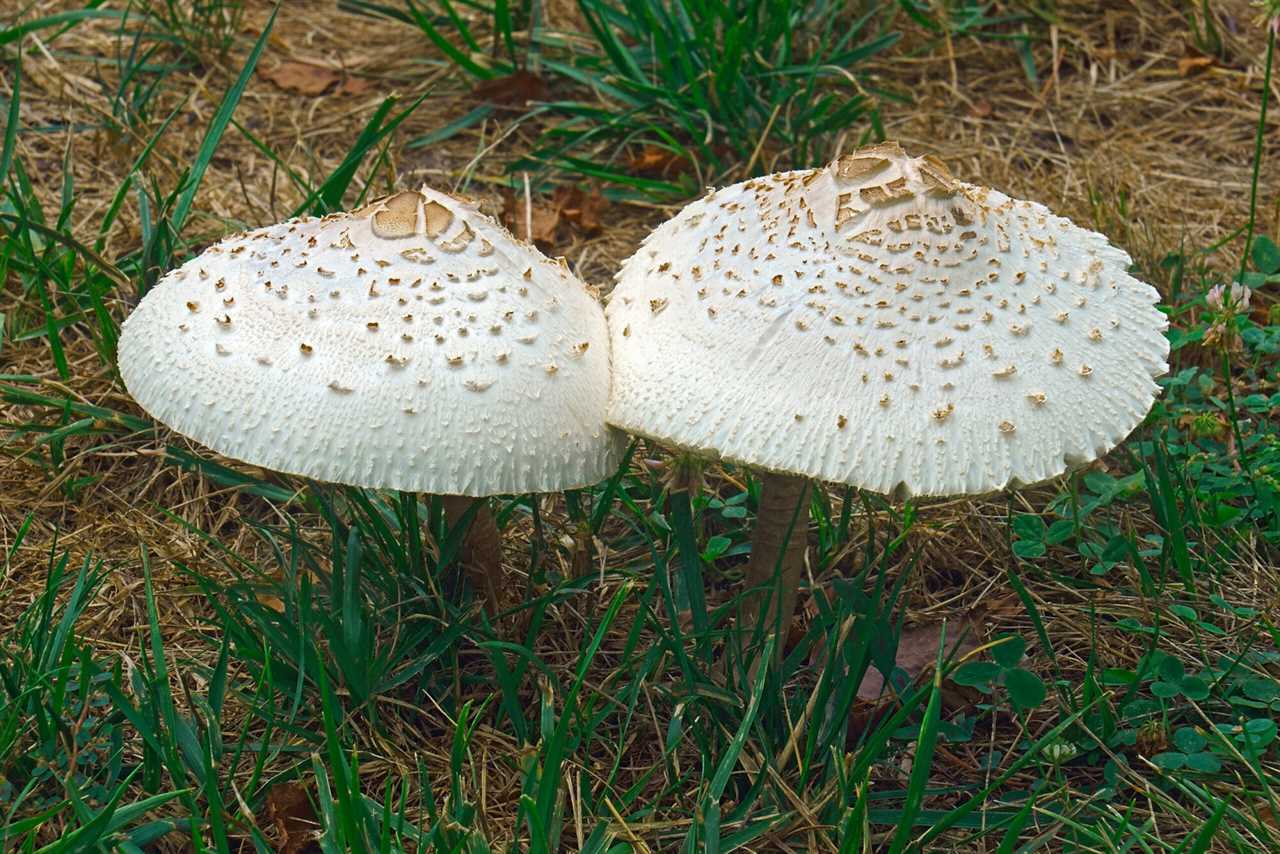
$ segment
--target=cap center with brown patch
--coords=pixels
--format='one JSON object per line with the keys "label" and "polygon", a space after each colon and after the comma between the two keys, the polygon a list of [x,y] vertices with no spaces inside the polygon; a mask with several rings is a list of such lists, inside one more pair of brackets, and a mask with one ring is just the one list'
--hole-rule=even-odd
{"label": "cap center with brown patch", "polygon": [[[975,220],[977,206],[941,160],[931,155],[915,158],[908,156],[897,142],[888,142],[858,150],[838,159],[825,170],[815,170],[813,184],[824,179],[834,182],[835,204],[832,212],[834,233],[845,239],[843,248],[856,252],[855,242],[863,233],[878,237],[885,231],[898,232],[924,230],[935,235],[947,235],[957,226],[967,226]],[[830,204],[825,188],[814,187],[815,192],[806,193],[807,205],[820,212]]]}
{"label": "cap center with brown patch", "polygon": [[423,234],[434,239],[447,231],[454,219],[453,213],[446,207],[438,202],[427,198],[417,191],[406,190],[373,202],[363,210],[372,210],[371,229],[377,237],[390,240],[401,239]]}

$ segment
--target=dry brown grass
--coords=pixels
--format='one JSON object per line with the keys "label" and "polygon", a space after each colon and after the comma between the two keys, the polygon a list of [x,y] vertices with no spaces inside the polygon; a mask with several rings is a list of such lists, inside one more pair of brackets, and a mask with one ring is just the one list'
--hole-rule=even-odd
{"label": "dry brown grass", "polygon": [[[1224,239],[1245,220],[1259,89],[1261,37],[1244,2],[1224,3],[1240,26],[1228,36],[1227,61],[1189,75],[1178,67],[1192,48],[1178,0],[1063,2],[1051,40],[1034,48],[1043,85],[1032,90],[1008,45],[964,39],[923,53],[925,34],[914,32],[877,65],[878,84],[912,94],[911,105],[884,104],[886,129],[910,148],[936,150],[960,176],[1033,199],[1105,231],[1157,278],[1159,257],[1178,246],[1208,247]],[[148,624],[141,603],[140,544],[150,548],[166,642],[183,680],[193,679],[190,663],[217,656],[207,639],[208,604],[173,562],[217,578],[225,573],[205,542],[156,510],[162,508],[234,549],[254,554],[245,519],[279,519],[280,509],[164,463],[158,448],[175,437],[130,436],[104,443],[72,442],[63,471],[52,480],[16,446],[0,443],[0,552],[7,552],[26,514],[34,525],[0,583],[0,629],[7,628],[41,588],[53,542],[78,562],[88,556],[106,561],[112,573],[81,629],[102,652],[135,655]],[[508,133],[511,114],[438,146],[409,151],[401,144],[470,110],[469,87],[412,30],[303,2],[283,7],[262,66],[303,59],[371,82],[366,92],[306,97],[285,92],[258,74],[243,97],[236,117],[312,181],[332,170],[384,97],[432,95],[402,128],[372,182],[378,189],[423,183],[494,197],[508,182],[503,166],[530,146],[532,125]],[[173,186],[237,68],[238,56],[177,76],[151,103],[151,120],[122,135],[100,130],[100,119],[111,114],[117,42],[110,23],[86,22],[59,37],[55,53],[35,39],[24,63],[23,126],[18,152],[48,209],[56,209],[64,154],[69,150],[79,202],[71,233],[90,243],[114,192],[160,119],[189,96],[176,128],[163,136],[149,173],[163,186]],[[987,634],[1010,630],[1032,638],[1031,621],[1006,584],[1005,501],[939,502],[924,511],[920,567],[909,583],[910,623],[978,615]],[[230,130],[204,180],[186,236],[198,245],[233,229],[282,219],[303,197],[240,133]],[[1087,593],[1045,576],[1028,580],[1065,669],[1080,673],[1094,644],[1090,614],[1146,616],[1153,605],[1126,590]],[[441,774],[447,765],[451,726],[437,710],[392,707],[384,719],[389,729],[359,735],[371,784],[411,769],[419,759]],[[600,235],[588,238],[564,228],[559,251],[576,260],[585,279],[607,288],[612,270],[669,211],[646,205],[614,204]],[[482,727],[473,746],[479,802],[491,840],[509,838],[520,778],[510,735]],[[65,390],[78,400],[133,410],[114,372],[102,366],[87,335],[71,328],[63,336],[72,364]],[[556,610],[539,654],[552,670],[571,671],[590,618],[585,600]],[[1234,601],[1276,613],[1276,569],[1255,554],[1224,568]],[[57,380],[46,346],[37,339],[5,343],[0,371]],[[129,204],[107,237],[104,255],[114,258],[139,244],[136,208]],[[1115,631],[1097,643],[1105,666],[1131,665],[1142,652],[1133,636]],[[957,783],[981,779],[974,754],[942,756],[943,775]],[[1262,185],[1275,188],[1280,177],[1279,120],[1268,135]],[[0,310],[18,318],[38,309],[6,282]],[[632,830],[661,849],[678,815]],[[656,760],[656,752],[636,742],[626,756],[635,776]],[[267,3],[251,2],[242,39],[258,34],[268,12]],[[1052,486],[1015,496],[1014,504],[1037,509],[1056,492]],[[1225,269],[1239,248],[1238,240],[1205,257],[1206,264]],[[597,560],[618,567],[643,556],[609,552],[606,535]],[[1129,508],[1125,522],[1143,531],[1156,527],[1140,508]],[[77,6],[68,2],[38,2],[28,17]],[[0,420],[19,424],[44,415],[10,409]],[[1259,230],[1276,235],[1276,210],[1263,209]],[[516,529],[507,543],[513,554],[524,547],[531,532]],[[1172,646],[1194,645],[1184,628],[1170,626]],[[569,533],[564,516],[548,506],[556,535]],[[611,580],[590,596],[598,606],[612,595]],[[594,774],[575,756],[568,777]],[[110,307],[122,318],[129,296],[119,293]],[[65,485],[78,477],[89,480],[70,498]],[[571,561],[569,549],[556,547],[550,559]],[[72,55],[104,57],[100,63],[72,62]],[[723,583],[710,596],[722,600],[732,591]],[[655,715],[653,745],[664,738]]]}

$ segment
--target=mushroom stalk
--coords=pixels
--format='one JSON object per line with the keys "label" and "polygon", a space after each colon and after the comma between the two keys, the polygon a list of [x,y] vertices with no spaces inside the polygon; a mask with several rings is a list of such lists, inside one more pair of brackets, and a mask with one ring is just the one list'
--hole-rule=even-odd
{"label": "mushroom stalk", "polygon": [[501,537],[487,499],[445,494],[442,498],[447,524],[451,527],[457,524],[474,504],[478,505],[458,554],[458,562],[467,574],[474,588],[484,594],[488,615],[495,616],[499,611],[500,601],[498,595],[498,589],[502,582],[502,556]]}
{"label": "mushroom stalk", "polygon": [[809,515],[809,481],[803,477],[759,471],[761,491],[757,521],[753,532],[751,556],[746,571],[746,583],[749,590],[743,628],[744,640],[753,636],[757,626],[763,625],[764,637],[776,628],[777,634],[775,649],[776,659],[780,661],[796,603],[797,591],[804,563]]}

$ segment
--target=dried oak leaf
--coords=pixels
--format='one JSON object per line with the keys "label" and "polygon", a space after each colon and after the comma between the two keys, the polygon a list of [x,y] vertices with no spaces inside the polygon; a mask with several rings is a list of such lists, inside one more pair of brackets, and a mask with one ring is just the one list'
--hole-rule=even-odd
{"label": "dried oak leaf", "polygon": [[283,614],[286,609],[285,603],[279,597],[264,592],[260,592],[255,595],[256,600],[261,604],[275,612]]}
{"label": "dried oak leaf", "polygon": [[994,107],[991,102],[985,99],[982,99],[973,103],[969,108],[968,112],[970,116],[982,119],[990,118],[994,113]]}
{"label": "dried oak leaf", "polygon": [[374,84],[367,79],[345,75],[341,70],[305,62],[293,61],[284,61],[272,68],[259,72],[263,77],[285,91],[311,97],[318,96],[332,90],[332,94],[344,94],[359,95],[371,89]]}
{"label": "dried oak leaf", "polygon": [[366,78],[351,76],[347,76],[333,93],[340,95],[358,95],[363,94],[373,88],[374,82]]}
{"label": "dried oak leaf", "polygon": [[309,96],[318,96],[339,82],[342,73],[334,69],[297,61],[285,61],[267,70],[260,72],[264,78],[286,91]]}
{"label": "dried oak leaf", "polygon": [[[941,637],[941,624],[934,623],[904,628],[900,636],[895,658],[895,666],[906,673],[909,679],[913,680],[936,663]],[[949,621],[946,627],[947,647],[944,658],[960,658],[978,647],[976,628],[963,620]],[[864,701],[874,701],[880,698],[885,687],[885,676],[873,665],[867,669],[858,688],[857,696]]]}
{"label": "dried oak leaf", "polygon": [[585,235],[593,235],[599,233],[602,228],[601,214],[609,207],[609,201],[595,187],[588,193],[577,187],[558,187],[553,197],[553,202],[558,206],[561,216]]}
{"label": "dried oak leaf", "polygon": [[304,787],[296,782],[282,782],[271,787],[267,792],[264,817],[276,834],[276,850],[284,854],[301,854],[317,850],[316,840],[319,823],[310,799]]}
{"label": "dried oak leaf", "polygon": [[1215,65],[1215,60],[1211,57],[1191,54],[1179,58],[1177,62],[1177,67],[1179,76],[1184,77],[1189,77],[1200,73],[1206,71]]}
{"label": "dried oak leaf", "polygon": [[548,100],[549,90],[546,83],[541,77],[526,70],[518,70],[512,74],[483,81],[474,87],[471,94],[475,99],[498,106],[522,107],[531,102]]}
{"label": "dried oak leaf", "polygon": [[637,153],[628,154],[625,166],[626,171],[632,175],[654,177],[668,177],[686,170],[689,165],[687,159],[678,154],[659,147],[646,145]]}
{"label": "dried oak leaf", "polygon": [[556,231],[560,221],[561,212],[554,200],[548,201],[538,197],[533,200],[528,216],[526,212],[526,201],[523,194],[510,193],[503,196],[502,222],[514,235],[521,239],[532,240],[535,244],[548,245],[554,244]]}

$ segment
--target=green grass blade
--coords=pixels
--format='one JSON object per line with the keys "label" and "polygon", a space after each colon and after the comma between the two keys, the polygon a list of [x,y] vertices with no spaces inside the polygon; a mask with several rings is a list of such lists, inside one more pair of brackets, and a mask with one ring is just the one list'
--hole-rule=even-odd
{"label": "green grass blade", "polygon": [[11,84],[11,95],[8,101],[6,126],[2,146],[0,146],[0,182],[7,182],[15,148],[20,119],[20,113],[19,109],[21,98],[22,68],[21,53],[19,53],[13,64],[13,80]]}
{"label": "green grass blade", "polygon": [[701,555],[697,545],[689,492],[684,489],[672,489],[668,495],[672,528],[675,534],[680,563],[684,593],[688,600],[696,646],[700,654],[709,654],[709,640],[710,624],[705,599]]}
{"label": "green grass blade", "polygon": [[189,214],[204,174],[215,154],[224,133],[255,70],[269,39],[279,7],[277,4],[268,18],[236,81],[226,93],[196,153],[169,218],[169,223],[174,235],[180,234]]}
{"label": "green grass blade", "polygon": [[48,28],[76,24],[82,21],[92,19],[120,19],[123,15],[119,11],[88,8],[63,12],[36,19],[0,30],[0,47],[18,41],[27,35]]}
{"label": "green grass blade", "polygon": [[932,769],[932,759],[937,745],[941,700],[941,682],[944,665],[945,638],[946,634],[944,623],[940,638],[932,683],[932,688],[919,731],[915,756],[900,820],[890,848],[890,854],[900,854],[910,845],[915,821],[920,811]]}

